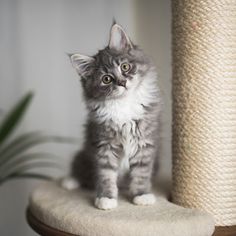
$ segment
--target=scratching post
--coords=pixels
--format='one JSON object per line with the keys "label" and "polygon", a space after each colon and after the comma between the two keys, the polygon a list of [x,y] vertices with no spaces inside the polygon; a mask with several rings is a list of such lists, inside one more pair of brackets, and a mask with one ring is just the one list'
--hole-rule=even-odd
{"label": "scratching post", "polygon": [[172,22],[173,40],[173,190],[172,194],[174,202],[185,207],[197,208],[205,210],[213,215],[217,226],[229,226],[236,225],[236,0],[172,0],[172,10],[173,18]]}

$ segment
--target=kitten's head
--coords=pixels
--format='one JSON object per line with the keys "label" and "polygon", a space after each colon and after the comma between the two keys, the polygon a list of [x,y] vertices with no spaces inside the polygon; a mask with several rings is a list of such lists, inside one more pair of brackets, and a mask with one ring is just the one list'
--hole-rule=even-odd
{"label": "kitten's head", "polygon": [[71,54],[71,60],[73,65],[81,78],[85,96],[89,99],[103,100],[108,99],[116,99],[124,96],[141,84],[146,74],[149,70],[151,65],[148,59],[142,51],[138,47],[134,45],[120,25],[114,24],[111,29],[109,43],[107,47],[99,51],[96,55],[92,57],[79,54]]}

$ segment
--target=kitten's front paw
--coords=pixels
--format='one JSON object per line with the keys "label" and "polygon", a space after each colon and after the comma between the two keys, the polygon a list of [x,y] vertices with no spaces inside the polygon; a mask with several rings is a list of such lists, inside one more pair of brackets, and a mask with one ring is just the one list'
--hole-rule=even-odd
{"label": "kitten's front paw", "polygon": [[117,207],[117,199],[113,198],[101,197],[103,198],[96,198],[95,201],[95,206],[100,209],[105,210],[109,210]]}
{"label": "kitten's front paw", "polygon": [[151,193],[147,194],[146,194],[135,196],[133,199],[133,203],[136,205],[153,205],[156,201],[155,195]]}

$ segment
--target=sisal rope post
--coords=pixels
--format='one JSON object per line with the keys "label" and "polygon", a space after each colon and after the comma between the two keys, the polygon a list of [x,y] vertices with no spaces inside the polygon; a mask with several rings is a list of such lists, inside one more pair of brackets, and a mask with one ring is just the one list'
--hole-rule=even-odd
{"label": "sisal rope post", "polygon": [[172,141],[173,161],[173,188],[172,197],[174,202],[185,207],[203,209],[213,215],[217,226],[229,226],[236,225],[236,0],[172,0],[173,63],[173,137]]}

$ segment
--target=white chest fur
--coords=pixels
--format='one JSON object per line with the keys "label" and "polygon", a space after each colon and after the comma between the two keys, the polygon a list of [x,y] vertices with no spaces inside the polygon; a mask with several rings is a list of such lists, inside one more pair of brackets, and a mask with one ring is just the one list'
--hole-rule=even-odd
{"label": "white chest fur", "polygon": [[122,177],[130,168],[129,161],[130,157],[132,157],[137,152],[138,148],[138,134],[135,134],[135,130],[137,130],[136,125],[137,125],[136,122],[132,120],[125,124],[122,129],[122,135],[123,137],[122,142],[124,149],[124,156],[121,161],[120,166],[119,172]]}
{"label": "white chest fur", "polygon": [[153,80],[147,80],[141,84],[138,88],[134,89],[128,89],[127,93],[123,97],[115,99],[107,100],[101,103],[96,113],[96,118],[101,121],[108,121],[112,120],[117,126],[121,128],[125,123],[129,123],[133,120],[137,120],[142,119],[145,111],[143,106],[146,106],[153,102],[156,98],[157,87]]}
{"label": "white chest fur", "polygon": [[135,94],[131,94],[131,95],[123,97],[123,98],[106,101],[106,104],[100,108],[97,112],[97,114],[100,118],[101,119],[105,121],[112,120],[117,126],[121,127],[126,123],[132,120],[142,118],[144,111],[142,104],[142,101],[139,101],[136,97],[135,99]]}

